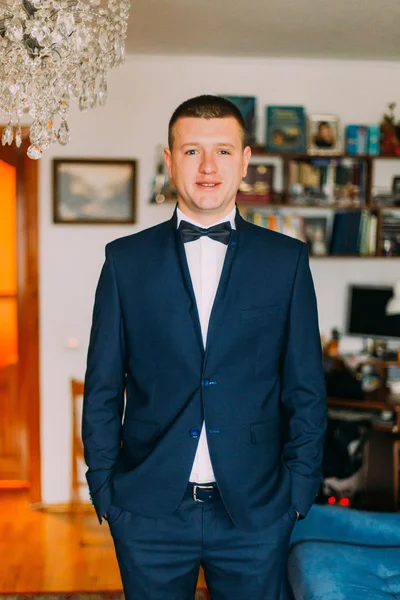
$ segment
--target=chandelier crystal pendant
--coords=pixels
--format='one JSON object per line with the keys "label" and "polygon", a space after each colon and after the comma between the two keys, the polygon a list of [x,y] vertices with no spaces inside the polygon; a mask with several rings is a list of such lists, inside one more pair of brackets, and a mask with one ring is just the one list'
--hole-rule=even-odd
{"label": "chandelier crystal pendant", "polygon": [[107,69],[124,63],[125,53],[125,42],[130,4],[130,0],[103,0],[86,0],[0,0],[0,119],[6,124],[2,136],[2,145],[15,143],[18,147],[22,144],[21,119],[23,114],[28,112],[32,119],[28,157],[38,160],[54,141],[66,146],[70,140],[68,117],[70,100],[78,100],[81,112],[99,105],[104,107],[107,97]]}

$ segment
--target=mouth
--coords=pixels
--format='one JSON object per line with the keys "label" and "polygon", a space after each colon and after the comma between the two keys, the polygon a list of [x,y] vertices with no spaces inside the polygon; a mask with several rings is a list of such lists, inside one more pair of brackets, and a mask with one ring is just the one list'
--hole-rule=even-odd
{"label": "mouth", "polygon": [[201,188],[206,189],[214,190],[218,188],[221,184],[220,182],[196,182],[196,185]]}

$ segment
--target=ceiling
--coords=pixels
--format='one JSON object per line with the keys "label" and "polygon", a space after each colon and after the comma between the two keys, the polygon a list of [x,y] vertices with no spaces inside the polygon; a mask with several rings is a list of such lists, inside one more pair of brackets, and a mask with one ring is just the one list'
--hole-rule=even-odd
{"label": "ceiling", "polygon": [[132,4],[126,49],[128,53],[197,55],[231,56],[290,57],[388,60],[400,60],[400,0],[165,0],[133,0]]}

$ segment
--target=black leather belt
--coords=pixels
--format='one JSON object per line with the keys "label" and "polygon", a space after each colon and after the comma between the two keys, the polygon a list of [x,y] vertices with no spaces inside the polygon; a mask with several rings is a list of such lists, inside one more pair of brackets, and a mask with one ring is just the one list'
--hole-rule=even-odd
{"label": "black leather belt", "polygon": [[187,494],[191,496],[196,502],[212,502],[218,499],[220,496],[218,488],[215,482],[200,484],[189,482],[187,489]]}

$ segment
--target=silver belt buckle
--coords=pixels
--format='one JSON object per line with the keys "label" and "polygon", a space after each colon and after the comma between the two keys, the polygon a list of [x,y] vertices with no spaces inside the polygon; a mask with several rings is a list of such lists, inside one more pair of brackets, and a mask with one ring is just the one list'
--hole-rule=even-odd
{"label": "silver belt buckle", "polygon": [[193,497],[196,502],[199,502],[204,503],[204,501],[198,498],[197,497],[197,489],[205,490],[209,489],[213,489],[215,487],[212,485],[194,485],[193,488]]}

